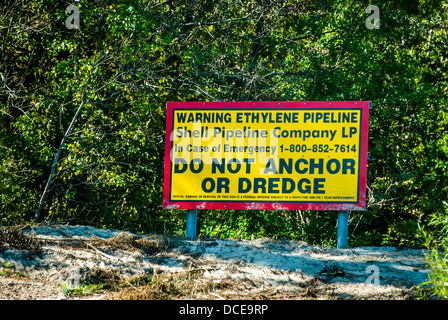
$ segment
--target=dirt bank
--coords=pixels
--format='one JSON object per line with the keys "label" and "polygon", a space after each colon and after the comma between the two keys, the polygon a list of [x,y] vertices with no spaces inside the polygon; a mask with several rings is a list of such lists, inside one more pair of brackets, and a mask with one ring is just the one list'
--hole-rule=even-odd
{"label": "dirt bank", "polygon": [[[226,239],[189,239],[156,235],[137,235],[117,230],[96,229],[88,226],[39,225],[23,227],[17,233],[21,232],[29,243],[22,247],[13,241],[9,244],[5,241],[0,250],[0,299],[254,299],[413,299],[412,288],[426,281],[429,272],[422,250],[390,247],[365,247],[342,249],[309,245],[303,242],[260,239],[250,241]],[[101,284],[93,294],[82,296],[61,289],[69,284],[72,288],[85,283]]]}

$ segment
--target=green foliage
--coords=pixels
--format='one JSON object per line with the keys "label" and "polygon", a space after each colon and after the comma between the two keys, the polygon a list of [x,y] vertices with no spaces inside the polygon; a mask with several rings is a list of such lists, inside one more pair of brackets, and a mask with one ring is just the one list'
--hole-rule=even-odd
{"label": "green foliage", "polygon": [[335,243],[336,235],[335,220],[338,214],[327,212],[316,212],[310,213],[298,210],[294,211],[253,211],[231,210],[224,210],[220,211],[202,211],[198,218],[201,227],[200,234],[207,237],[215,237],[247,239],[269,237],[283,239],[305,241],[312,243],[328,245]]}
{"label": "green foliage", "polygon": [[[32,221],[50,173],[57,149],[86,91],[85,104],[62,150],[40,220],[91,224],[96,226],[127,229],[136,232],[183,233],[185,229],[185,213],[174,210],[162,210],[162,196],[165,128],[165,106],[167,101],[222,100],[371,100],[373,106],[370,114],[368,182],[368,212],[352,214],[350,239],[353,245],[418,245],[416,224],[427,225],[448,194],[448,114],[446,110],[447,82],[447,1],[414,0],[412,6],[406,1],[379,1],[381,29],[367,29],[365,24],[368,1],[297,1],[275,0],[251,1],[119,0],[79,1],[81,29],[68,30],[65,25],[67,5],[55,0],[8,0],[8,6],[0,7],[0,79],[0,224],[9,225]],[[274,237],[303,240],[321,244],[335,244],[335,213],[240,211],[200,211],[200,230],[203,235],[247,238],[254,237]]]}
{"label": "green foliage", "polygon": [[70,296],[76,295],[79,296],[84,296],[93,294],[96,291],[101,290],[104,286],[104,284],[92,284],[82,283],[78,286],[74,286],[68,283],[63,283],[60,285],[60,289],[65,295]]}
{"label": "green foliage", "polygon": [[429,250],[426,254],[426,259],[431,269],[428,281],[421,286],[420,291],[422,299],[432,298],[435,297],[441,299],[448,299],[448,203],[444,201],[445,209],[431,215],[431,219],[427,226],[422,228],[422,233],[425,240],[425,247]]}
{"label": "green foliage", "polygon": [[418,228],[418,223],[411,219],[409,219],[390,225],[388,228],[387,233],[383,235],[382,245],[393,246],[398,246],[417,247],[421,245],[418,236],[417,238]]}
{"label": "green foliage", "polygon": [[431,273],[429,275],[429,280],[421,285],[421,288],[427,286],[426,290],[421,290],[420,299],[432,299],[434,298],[446,300],[448,299],[448,250],[441,252],[437,249],[433,248],[431,252],[427,257],[427,260],[431,269]]}

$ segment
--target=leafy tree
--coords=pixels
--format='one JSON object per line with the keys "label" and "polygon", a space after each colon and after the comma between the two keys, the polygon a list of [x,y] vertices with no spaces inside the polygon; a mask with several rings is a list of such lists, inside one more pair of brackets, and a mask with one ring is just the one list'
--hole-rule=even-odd
{"label": "leafy tree", "polygon": [[[68,2],[52,0],[9,1],[0,10],[0,78],[0,218],[2,224],[14,224],[33,221],[39,211],[39,221],[67,221],[104,227],[125,228],[133,231],[182,233],[185,228],[183,212],[161,209],[164,159],[165,107],[167,101],[284,100],[371,100],[373,105],[370,116],[368,180],[368,211],[351,214],[351,244],[392,244],[419,245],[417,223],[428,224],[430,215],[441,210],[443,199],[447,199],[447,121],[446,103],[447,87],[447,1],[379,1],[380,29],[368,29],[366,25],[368,1],[212,0],[203,1],[167,0],[104,0],[76,2],[80,16],[80,29],[66,29]],[[322,212],[201,211],[201,234],[238,237],[271,236],[331,244],[335,237],[335,214]]]}

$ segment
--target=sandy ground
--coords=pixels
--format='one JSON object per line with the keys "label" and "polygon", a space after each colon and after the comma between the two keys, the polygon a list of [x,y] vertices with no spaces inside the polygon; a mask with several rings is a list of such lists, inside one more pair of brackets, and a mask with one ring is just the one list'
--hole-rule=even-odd
{"label": "sandy ground", "polygon": [[[58,226],[40,225],[21,228],[22,233],[36,240],[41,247],[38,253],[10,248],[0,250],[0,299],[22,299],[26,300],[57,299],[202,299],[212,300],[243,299],[341,299],[394,300],[413,299],[413,287],[425,282],[429,273],[423,251],[416,249],[388,247],[363,247],[344,249],[315,246],[302,242],[260,239],[250,241],[226,239],[191,239],[153,235],[137,235],[117,230],[94,229],[88,226]],[[114,283],[88,295],[67,294],[62,288],[64,284],[73,286],[96,282]],[[141,285],[142,279],[150,279],[153,283]]]}

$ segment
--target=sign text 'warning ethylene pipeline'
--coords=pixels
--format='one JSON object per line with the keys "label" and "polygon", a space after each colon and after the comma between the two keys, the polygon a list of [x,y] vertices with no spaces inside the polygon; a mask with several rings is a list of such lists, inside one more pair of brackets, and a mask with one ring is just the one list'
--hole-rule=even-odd
{"label": "sign text 'warning ethylene pipeline'", "polygon": [[368,125],[369,102],[361,101],[349,102],[334,101],[330,102],[167,102],[167,114],[164,195],[164,208],[189,209],[327,210],[365,210]]}

